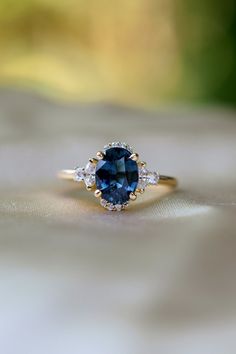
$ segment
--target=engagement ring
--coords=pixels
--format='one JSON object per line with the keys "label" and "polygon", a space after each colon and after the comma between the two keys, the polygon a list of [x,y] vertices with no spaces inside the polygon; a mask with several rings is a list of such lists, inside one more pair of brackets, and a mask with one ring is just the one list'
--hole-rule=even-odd
{"label": "engagement ring", "polygon": [[147,186],[158,186],[160,183],[174,188],[177,184],[177,180],[173,177],[161,175],[156,171],[152,172],[147,169],[145,162],[139,160],[139,155],[128,144],[119,142],[114,142],[105,146],[103,150],[98,152],[97,151],[96,158],[91,158],[85,167],[80,167],[70,170],[63,170],[59,172],[59,178],[84,183],[88,191],[94,191],[95,198],[100,198],[100,204],[105,208],[112,211],[120,211],[124,209],[129,205],[129,201],[135,201],[138,194],[143,194]]}

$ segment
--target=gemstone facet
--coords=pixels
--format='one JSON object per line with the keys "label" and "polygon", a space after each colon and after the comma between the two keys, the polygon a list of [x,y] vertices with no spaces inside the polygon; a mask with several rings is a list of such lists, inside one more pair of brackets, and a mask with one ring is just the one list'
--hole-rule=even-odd
{"label": "gemstone facet", "polygon": [[129,150],[122,147],[111,147],[105,151],[105,155],[103,159],[99,161],[96,166],[95,178],[96,182],[96,188],[102,192],[102,198],[108,202],[114,205],[121,205],[125,203],[129,200],[129,196],[131,192],[135,192],[138,184],[139,178],[138,167],[137,162],[130,159],[131,153]]}

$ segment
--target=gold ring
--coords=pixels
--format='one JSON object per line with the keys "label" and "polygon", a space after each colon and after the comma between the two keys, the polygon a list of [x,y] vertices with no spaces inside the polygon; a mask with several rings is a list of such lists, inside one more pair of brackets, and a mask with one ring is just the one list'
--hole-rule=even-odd
{"label": "gold ring", "polygon": [[174,188],[178,185],[176,178],[162,175],[157,172],[152,172],[147,169],[145,162],[139,160],[139,155],[128,144],[119,142],[114,142],[105,146],[102,151],[98,151],[95,158],[90,158],[85,167],[79,167],[72,169],[61,170],[58,174],[59,178],[86,184],[85,185],[88,191],[94,191],[95,198],[100,198],[100,204],[105,208],[112,211],[120,211],[124,209],[129,205],[129,201],[135,201],[138,194],[143,194],[147,186],[152,186],[165,185]]}

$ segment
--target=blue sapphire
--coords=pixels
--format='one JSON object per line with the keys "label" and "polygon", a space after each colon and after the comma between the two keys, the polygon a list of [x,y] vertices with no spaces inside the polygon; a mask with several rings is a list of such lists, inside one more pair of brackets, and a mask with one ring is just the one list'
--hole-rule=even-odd
{"label": "blue sapphire", "polygon": [[137,187],[138,183],[138,166],[136,162],[130,159],[131,153],[127,149],[118,147],[114,147],[107,150],[105,155],[103,159],[99,161],[96,166],[96,186],[102,193],[102,198],[109,202],[113,204],[122,204],[128,201],[130,193],[135,191]]}

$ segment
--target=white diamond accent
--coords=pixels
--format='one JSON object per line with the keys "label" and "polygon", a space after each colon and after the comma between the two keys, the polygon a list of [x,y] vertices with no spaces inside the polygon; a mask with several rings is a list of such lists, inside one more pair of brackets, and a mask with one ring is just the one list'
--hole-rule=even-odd
{"label": "white diamond accent", "polygon": [[157,185],[159,180],[159,174],[156,172],[151,172],[145,167],[140,167],[139,170],[139,178],[138,189],[144,189],[149,185]]}
{"label": "white diamond accent", "polygon": [[121,204],[117,204],[115,205],[106,201],[105,199],[101,199],[100,202],[101,206],[102,206],[108,210],[111,211],[121,211],[128,207],[128,202]]}
{"label": "white diamond accent", "polygon": [[148,171],[145,167],[141,167],[140,169],[139,167],[139,178],[138,189],[145,189],[145,188],[148,184]]}
{"label": "white diamond accent", "polygon": [[127,144],[123,142],[113,142],[109,144],[104,146],[104,152],[106,152],[106,150],[107,150],[114,147],[118,147],[126,149],[131,153],[133,153],[133,148],[131,147]]}
{"label": "white diamond accent", "polygon": [[107,203],[107,209],[111,211],[112,211],[116,210],[115,205],[109,203],[108,205]]}
{"label": "white diamond accent", "polygon": [[84,180],[85,175],[84,168],[79,167],[77,168],[76,169],[74,180],[77,182],[85,181]]}
{"label": "white diamond accent", "polygon": [[95,183],[95,164],[94,164],[90,162],[86,165],[86,166],[84,170],[84,181],[87,187],[90,187],[94,185]]}
{"label": "white diamond accent", "polygon": [[107,201],[105,199],[101,199],[100,204],[102,205],[100,206],[106,207],[107,205]]}
{"label": "white diamond accent", "polygon": [[112,147],[108,145],[105,145],[104,148],[104,152],[108,149]]}
{"label": "white diamond accent", "polygon": [[148,175],[148,184],[150,185],[154,185],[158,184],[159,178],[159,174],[156,172],[150,172]]}

